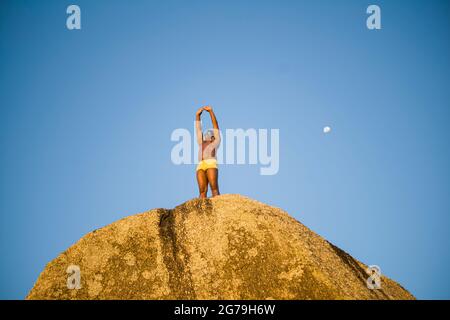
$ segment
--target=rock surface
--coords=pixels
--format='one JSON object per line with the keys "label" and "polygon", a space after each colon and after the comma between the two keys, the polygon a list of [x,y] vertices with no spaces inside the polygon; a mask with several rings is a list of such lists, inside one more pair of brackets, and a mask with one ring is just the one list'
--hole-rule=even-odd
{"label": "rock surface", "polygon": [[[26,299],[415,299],[411,294],[395,282],[383,276],[381,282],[382,288],[378,290],[369,290],[366,285],[367,267],[310,230],[281,210],[239,195],[224,195],[211,199],[193,199],[171,210],[155,209],[141,214],[130,216],[88,234],[46,266]],[[70,265],[80,266],[80,289],[68,289],[67,282],[69,275],[66,271]]]}

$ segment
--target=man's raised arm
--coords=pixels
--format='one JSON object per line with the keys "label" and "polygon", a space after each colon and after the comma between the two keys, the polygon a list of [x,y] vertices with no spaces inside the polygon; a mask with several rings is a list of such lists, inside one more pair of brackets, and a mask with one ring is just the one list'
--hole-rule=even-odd
{"label": "man's raised arm", "polygon": [[214,135],[215,141],[214,139],[214,144],[219,145],[220,143],[221,138],[220,137],[219,127],[217,119],[211,106],[207,106],[203,108],[206,111],[210,113],[211,119],[213,126]]}
{"label": "man's raised arm", "polygon": [[203,107],[199,109],[198,110],[196,113],[195,125],[196,129],[197,142],[200,146],[202,144],[203,140],[201,124],[201,113],[202,113],[204,109]]}

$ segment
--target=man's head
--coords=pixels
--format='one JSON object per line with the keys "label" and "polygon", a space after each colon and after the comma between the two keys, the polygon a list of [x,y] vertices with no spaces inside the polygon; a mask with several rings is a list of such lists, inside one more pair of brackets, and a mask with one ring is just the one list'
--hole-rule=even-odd
{"label": "man's head", "polygon": [[211,140],[211,142],[215,140],[214,134],[214,130],[210,129],[206,130],[203,134],[203,140],[206,142],[210,142]]}

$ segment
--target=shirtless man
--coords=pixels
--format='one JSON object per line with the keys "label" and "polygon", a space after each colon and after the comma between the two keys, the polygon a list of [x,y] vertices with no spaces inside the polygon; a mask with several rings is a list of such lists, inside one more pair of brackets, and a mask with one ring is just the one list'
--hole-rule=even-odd
{"label": "shirtless man", "polygon": [[[211,107],[212,106],[205,106],[197,110],[195,123],[196,127],[197,142],[199,146],[199,163],[196,170],[196,173],[199,190],[199,198],[207,198],[208,183],[209,184],[213,197],[219,195],[218,178],[218,170],[216,156],[216,152],[220,143],[220,136],[218,124],[216,117]],[[213,126],[213,130],[210,129],[202,133],[201,122],[201,115],[203,111],[209,112]]]}

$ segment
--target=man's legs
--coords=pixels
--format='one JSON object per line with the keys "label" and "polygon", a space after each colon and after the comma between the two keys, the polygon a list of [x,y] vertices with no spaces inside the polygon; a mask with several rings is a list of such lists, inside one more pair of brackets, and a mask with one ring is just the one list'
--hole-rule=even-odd
{"label": "man's legs", "polygon": [[196,171],[197,180],[199,189],[199,197],[202,198],[206,198],[207,196],[207,192],[208,182],[206,174],[204,170],[201,169]]}
{"label": "man's legs", "polygon": [[206,172],[207,179],[209,183],[213,197],[218,195],[220,194],[219,190],[218,181],[218,169],[214,168],[209,168],[211,169],[207,169]]}

